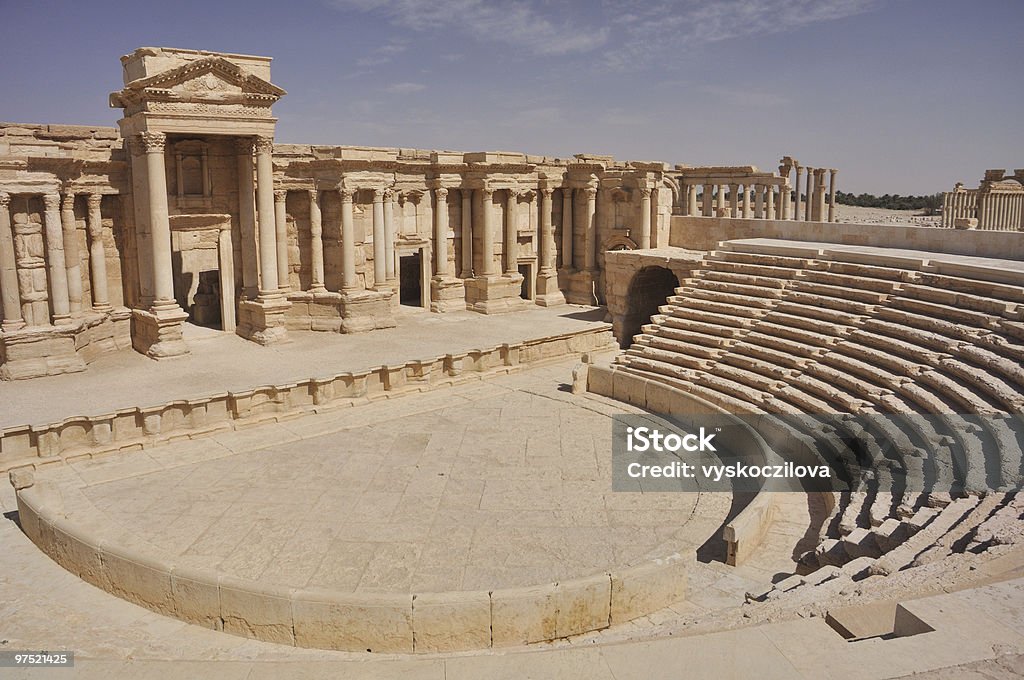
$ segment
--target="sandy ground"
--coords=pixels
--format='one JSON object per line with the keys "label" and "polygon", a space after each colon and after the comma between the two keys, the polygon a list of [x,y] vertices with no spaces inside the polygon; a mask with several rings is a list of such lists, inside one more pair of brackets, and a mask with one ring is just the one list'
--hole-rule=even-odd
{"label": "sandy ground", "polygon": [[941,215],[924,216],[922,210],[894,210],[843,205],[839,204],[837,208],[837,222],[888,225],[893,224],[915,226],[929,226],[936,227],[941,226]]}

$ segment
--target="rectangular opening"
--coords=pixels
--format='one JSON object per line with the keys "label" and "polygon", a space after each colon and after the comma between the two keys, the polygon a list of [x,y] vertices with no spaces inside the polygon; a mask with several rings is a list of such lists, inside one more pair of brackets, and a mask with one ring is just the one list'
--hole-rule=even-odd
{"label": "rectangular opening", "polygon": [[872,604],[829,611],[826,617],[826,623],[849,642],[871,639],[896,639],[934,631],[932,627],[908,610],[901,604],[894,602],[881,602]]}
{"label": "rectangular opening", "polygon": [[533,288],[532,265],[520,263],[518,266],[518,272],[523,278],[521,285],[520,298],[528,300],[532,300],[534,296],[533,293]]}
{"label": "rectangular opening", "polygon": [[403,305],[419,307],[423,307],[422,270],[421,250],[409,255],[404,255],[399,258],[399,283],[400,303]]}

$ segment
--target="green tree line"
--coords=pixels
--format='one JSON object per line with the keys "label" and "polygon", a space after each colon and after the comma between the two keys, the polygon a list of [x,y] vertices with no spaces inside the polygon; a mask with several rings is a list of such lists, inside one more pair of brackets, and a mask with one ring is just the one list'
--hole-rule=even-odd
{"label": "green tree line", "polygon": [[880,196],[864,193],[858,195],[837,191],[836,196],[837,203],[854,206],[900,210],[923,210],[930,214],[935,214],[941,210],[942,202],[942,193],[928,195],[916,196],[912,195],[904,196],[897,194],[887,194]]}

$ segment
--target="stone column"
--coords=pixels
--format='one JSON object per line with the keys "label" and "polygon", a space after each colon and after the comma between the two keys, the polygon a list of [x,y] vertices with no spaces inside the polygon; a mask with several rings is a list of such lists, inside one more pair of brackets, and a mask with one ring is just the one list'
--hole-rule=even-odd
{"label": "stone column", "polygon": [[0,300],[2,304],[3,318],[1,328],[5,331],[17,330],[25,326],[21,311],[19,287],[10,211],[10,195],[6,193],[0,193]]}
{"label": "stone column", "polygon": [[780,191],[780,196],[779,219],[784,220],[789,220],[791,217],[790,212],[791,198],[791,194],[787,176],[783,180],[779,187]]}
{"label": "stone column", "polygon": [[468,188],[460,188],[462,215],[461,213],[462,240],[462,262],[461,277],[465,279],[473,276],[473,231],[472,208],[472,189]]}
{"label": "stone column", "polygon": [[235,293],[234,256],[230,223],[223,223],[218,234],[218,246],[220,293],[220,301],[222,330],[226,332],[236,332]]}
{"label": "stone column", "polygon": [[89,237],[90,266],[93,309],[97,311],[106,311],[110,309],[106,268],[106,257],[103,239],[101,205],[102,199],[102,194],[88,194],[88,206],[87,229]]}
{"label": "stone column", "polygon": [[311,276],[310,291],[315,292],[325,292],[325,272],[322,221],[322,213],[319,203],[319,192],[316,188],[308,190],[309,200],[311,246]]}
{"label": "stone column", "polygon": [[774,196],[775,198],[774,186],[770,184],[766,184],[764,188],[765,189],[766,203],[765,211],[766,213],[765,218],[771,220],[776,219],[775,206]]}
{"label": "stone column", "polygon": [[837,169],[829,169],[830,176],[828,200],[828,222],[836,222],[836,181]]}
{"label": "stone column", "polygon": [[256,187],[258,222],[259,227],[260,297],[273,297],[278,293],[280,285],[278,274],[278,254],[276,242],[277,236],[274,199],[272,158],[273,140],[267,137],[258,137],[255,142],[257,183]]}
{"label": "stone column", "polygon": [[[45,213],[44,220],[45,224],[46,256],[50,278],[50,299],[52,303],[53,319],[54,324],[68,323],[70,318],[70,307],[66,266],[60,210],[60,196],[56,193],[49,193],[44,195]],[[170,259],[168,253],[168,265]]]}
{"label": "stone column", "polygon": [[698,209],[697,200],[698,188],[696,184],[689,184],[688,189],[687,203],[688,209],[688,215],[695,216],[698,214]]}
{"label": "stone column", "polygon": [[494,233],[492,209],[493,189],[485,186],[480,192],[482,215],[481,251],[480,257],[481,261],[481,276],[491,276],[496,275],[494,259]]}
{"label": "stone column", "polygon": [[714,185],[705,182],[702,186],[702,215],[706,217],[713,216],[713,195]]}
{"label": "stone column", "polygon": [[638,246],[641,249],[649,249],[651,246],[651,189],[647,187],[640,187],[641,196],[640,215],[641,220],[639,233]]}
{"label": "stone column", "polygon": [[565,303],[564,295],[559,288],[556,267],[556,247],[552,219],[553,203],[552,199],[553,189],[543,186],[540,190],[540,241],[539,246],[540,268],[537,278],[537,289],[535,299],[536,304],[543,306],[553,306]]}
{"label": "stone column", "polygon": [[447,199],[448,189],[444,187],[439,187],[434,190],[435,196],[434,244],[435,260],[435,275],[445,277],[450,276],[448,256],[447,235],[449,228],[449,220]]}
{"label": "stone column", "polygon": [[374,288],[377,289],[386,286],[387,276],[387,256],[386,239],[384,225],[383,196],[383,189],[378,188],[373,190],[372,217],[373,248],[374,264]]}
{"label": "stone column", "polygon": [[689,185],[680,178],[679,187],[680,215],[687,216],[691,214],[689,208]]}
{"label": "stone column", "polygon": [[795,194],[794,199],[795,203],[793,212],[795,221],[801,219],[800,201],[801,187],[801,176],[802,168],[798,163],[794,163],[795,176],[794,193]]}
{"label": "stone column", "polygon": [[563,269],[570,270],[574,269],[573,254],[574,226],[573,201],[574,203],[574,189],[570,187],[562,187],[563,198],[562,203],[562,263]]}
{"label": "stone column", "polygon": [[596,268],[597,227],[596,220],[596,209],[598,189],[595,187],[588,187],[585,191],[587,198],[587,207],[585,225],[585,271],[593,273]]}
{"label": "stone column", "polygon": [[505,274],[513,274],[518,273],[517,260],[517,248],[518,240],[517,235],[518,213],[518,191],[514,189],[509,189],[507,194],[503,251],[504,269]]}
{"label": "stone column", "polygon": [[388,188],[384,190],[383,203],[384,230],[385,242],[385,276],[388,283],[397,289],[397,282],[395,248],[395,242],[396,238],[394,224],[394,197],[395,193],[393,189]]}
{"label": "stone column", "polygon": [[812,188],[814,168],[809,166],[806,168],[805,213],[804,217],[806,221],[813,221],[813,212],[812,208],[813,200],[813,192]]}
{"label": "stone column", "polygon": [[342,275],[342,291],[353,291],[359,286],[356,271],[356,263],[353,212],[353,192],[343,187],[340,191],[341,201],[341,221]]}
{"label": "stone column", "polygon": [[752,195],[752,186],[749,184],[743,184],[743,200],[742,217],[748,219],[753,216]]}
{"label": "stone column", "polygon": [[739,184],[728,184],[729,195],[728,199],[729,201],[729,217],[734,218],[739,216]]}
{"label": "stone column", "polygon": [[255,199],[255,187],[253,179],[253,150],[254,144],[252,138],[240,138],[235,141],[239,184],[239,214],[241,245],[243,295],[251,299],[257,297],[259,284],[256,234]]}
{"label": "stone column", "polygon": [[815,200],[815,217],[816,221],[824,221],[825,217],[825,197],[826,189],[824,177],[826,170],[825,168],[819,168],[815,170],[815,187],[816,191]]}
{"label": "stone column", "polygon": [[83,306],[83,290],[79,250],[77,246],[75,212],[74,214],[75,193],[69,192],[62,195],[61,208],[61,214],[62,236],[64,244],[64,256],[68,286],[69,308],[72,314],[80,312]]}
{"label": "stone column", "polygon": [[764,186],[759,184],[752,185],[755,196],[754,217],[758,219],[762,219],[765,217],[764,206]]}
{"label": "stone column", "polygon": [[288,248],[286,206],[287,190],[283,189],[274,190],[275,214],[277,273],[280,290],[286,291],[290,289],[290,281],[288,257]]}

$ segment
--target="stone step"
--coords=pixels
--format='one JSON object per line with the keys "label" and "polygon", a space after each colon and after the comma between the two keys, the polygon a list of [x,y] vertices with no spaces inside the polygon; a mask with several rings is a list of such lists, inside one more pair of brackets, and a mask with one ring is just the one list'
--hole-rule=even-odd
{"label": "stone step", "polygon": [[972,294],[949,289],[917,284],[904,284],[900,291],[900,297],[913,299],[933,303],[960,310],[969,310],[973,313],[979,313],[991,316],[1014,316],[1017,312],[1017,304],[980,295]]}
{"label": "stone step", "polygon": [[796,291],[812,293],[823,296],[855,301],[875,305],[884,304],[888,298],[887,294],[878,292],[821,283],[799,279],[792,283],[788,288]]}
{"label": "stone step", "polygon": [[798,279],[844,289],[866,290],[876,293],[890,294],[899,289],[901,284],[897,281],[885,280],[872,277],[864,277],[855,275],[843,274],[833,271],[820,271],[804,270],[800,275]]}
{"label": "stone step", "polygon": [[870,574],[886,576],[912,565],[916,557],[962,520],[980,502],[976,496],[970,496],[955,501],[943,509],[930,521],[910,538],[877,560],[870,568]]}
{"label": "stone step", "polygon": [[997,318],[991,314],[922,300],[903,297],[895,297],[890,300],[890,308],[902,310],[933,319],[983,329],[992,329],[996,327]]}

